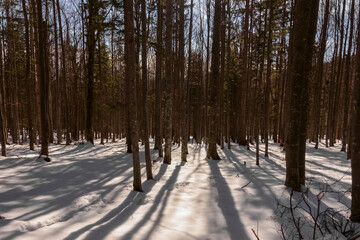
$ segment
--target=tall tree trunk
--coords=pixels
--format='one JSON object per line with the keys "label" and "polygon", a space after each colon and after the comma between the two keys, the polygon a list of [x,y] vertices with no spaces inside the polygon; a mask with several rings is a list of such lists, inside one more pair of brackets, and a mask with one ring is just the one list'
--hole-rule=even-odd
{"label": "tall tree trunk", "polygon": [[98,1],[94,0],[88,0],[88,14],[87,37],[87,49],[88,53],[87,72],[87,87],[86,110],[86,140],[94,144],[93,121],[94,95],[93,97],[94,87],[94,63],[95,53],[96,41],[95,34],[97,27],[96,20],[98,16]]}
{"label": "tall tree trunk", "polygon": [[182,111],[181,118],[181,160],[185,162],[187,161],[186,158],[188,152],[187,145],[188,139],[187,132],[188,134],[187,124],[188,100],[187,95],[188,97],[188,84],[190,80],[191,68],[191,49],[192,27],[192,18],[193,0],[191,0],[190,20],[189,39],[189,58],[188,73],[187,80],[184,75],[185,74],[185,70],[184,47],[185,42],[184,37],[184,25],[185,21],[184,6],[185,5],[184,1],[180,1],[179,15],[180,13],[179,22],[179,65],[180,69],[181,95],[181,113]]}
{"label": "tall tree trunk", "polygon": [[29,25],[27,9],[26,2],[25,0],[22,0],[22,5],[24,18],[25,30],[25,36],[26,58],[26,67],[25,74],[26,88],[27,92],[26,94],[28,103],[27,106],[28,127],[29,135],[29,144],[30,150],[34,150],[34,138],[33,123],[32,110],[32,106],[33,102],[31,96],[32,88],[31,90],[32,82],[31,84],[30,59],[30,42]]}
{"label": "tall tree trunk", "polygon": [[69,103],[67,86],[66,57],[66,51],[63,36],[62,20],[61,16],[60,5],[59,0],[56,0],[59,24],[59,28],[60,40],[62,56],[62,75],[63,83],[62,85],[64,97],[64,108],[65,106],[64,112],[65,118],[66,138],[66,145],[69,145],[71,141],[70,136],[70,131],[69,110]]}
{"label": "tall tree trunk", "polygon": [[223,148],[224,150],[224,127],[225,123],[224,118],[224,89],[225,67],[225,60],[226,52],[225,54],[226,42],[226,9],[226,1],[223,1],[222,4],[221,20],[220,35],[220,53],[221,51],[220,64],[221,70],[220,75],[218,92],[219,96],[218,98],[219,100],[219,110],[218,127],[219,125],[218,132],[219,144],[222,150]]}
{"label": "tall tree trunk", "polygon": [[[4,125],[4,121],[3,96],[2,89],[0,91],[0,134],[1,148],[2,156],[6,156],[6,135],[4,132],[5,128]],[[3,52],[2,47],[2,42],[0,42],[0,84],[1,88],[2,88],[3,78],[3,63],[2,56]]]}
{"label": "tall tree trunk", "polygon": [[317,22],[319,0],[310,1],[304,0],[298,0],[295,5],[295,14],[292,45],[290,48],[292,52],[293,56],[292,60],[289,64],[289,68],[291,81],[290,102],[289,109],[289,126],[287,134],[286,157],[286,180],[285,185],[296,191],[300,191],[301,185],[305,183],[305,157],[306,135],[308,104],[308,88],[312,64],[312,60]]}
{"label": "tall tree trunk", "polygon": [[41,126],[41,148],[40,155],[48,156],[49,127],[48,109],[49,99],[49,88],[48,79],[49,81],[48,73],[46,70],[47,66],[46,65],[47,61],[46,60],[46,49],[43,47],[46,46],[46,28],[45,23],[42,16],[42,2],[37,0],[37,14],[38,36],[38,44],[39,64],[40,70],[39,68],[40,82],[40,97],[41,99],[40,104]]}
{"label": "tall tree trunk", "polygon": [[231,95],[231,91],[230,87],[231,81],[230,77],[231,49],[231,28],[232,30],[231,19],[230,0],[227,0],[227,16],[228,20],[227,24],[227,33],[226,60],[226,68],[225,77],[228,88],[227,91],[227,100],[226,129],[226,133],[227,137],[226,138],[227,144],[227,148],[231,150],[231,120],[232,112]]}
{"label": "tall tree trunk", "polygon": [[142,109],[143,113],[142,117],[143,133],[143,140],[145,144],[145,154],[146,166],[147,180],[153,179],[152,170],[152,165],[150,153],[149,142],[148,123],[147,100],[147,28],[146,5],[146,0],[141,0],[141,8],[142,40],[142,94]]}
{"label": "tall tree trunk", "polygon": [[130,113],[131,125],[130,125],[133,160],[133,172],[134,176],[133,183],[134,191],[142,191],[141,178],[141,173],[139,151],[138,140],[137,107],[136,84],[136,55],[134,35],[134,20],[133,5],[133,1],[124,1],[125,25],[125,77],[127,82],[129,94],[130,109]]}
{"label": "tall tree trunk", "polygon": [[342,134],[342,146],[341,151],[346,151],[346,147],[347,143],[349,119],[348,120],[349,110],[349,101],[351,77],[351,68],[350,70],[351,64],[351,59],[352,47],[354,31],[354,26],[355,4],[355,0],[352,0],[350,18],[350,29],[349,42],[347,55],[345,61],[344,86],[345,84],[344,97],[343,105]]}
{"label": "tall tree trunk", "polygon": [[242,65],[242,77],[240,85],[241,91],[240,98],[239,127],[238,144],[246,146],[246,116],[247,94],[248,88],[247,90],[248,80],[248,52],[249,26],[250,4],[250,0],[246,0],[246,4],[244,24],[243,34],[244,38],[244,45],[242,59],[243,60]]}
{"label": "tall tree trunk", "polygon": [[162,37],[163,21],[163,11],[162,0],[158,0],[157,3],[157,34],[156,57],[156,65],[155,88],[155,93],[156,91],[155,98],[156,103],[155,106],[155,119],[156,123],[155,138],[155,149],[158,149],[159,157],[163,157],[162,142],[163,142],[162,131],[162,96],[163,98],[162,89],[162,59],[163,41]]}
{"label": "tall tree trunk", "polygon": [[324,61],[324,57],[326,49],[327,35],[328,23],[329,19],[330,1],[326,0],[325,8],[324,13],[324,18],[321,31],[320,42],[320,48],[318,54],[318,59],[316,71],[315,76],[315,82],[314,101],[313,114],[315,122],[315,148],[317,149],[319,144],[320,122],[321,103],[322,93],[322,84]]}
{"label": "tall tree trunk", "polygon": [[205,81],[205,85],[204,104],[205,108],[204,115],[204,125],[205,125],[204,130],[205,138],[206,136],[205,143],[207,144],[209,140],[208,141],[209,135],[209,81],[210,83],[209,76],[210,55],[210,32],[211,26],[210,28],[211,10],[211,1],[206,1],[207,17],[207,42],[206,47],[207,55],[206,53]]}
{"label": "tall tree trunk", "polygon": [[[345,48],[344,43],[344,29],[346,5],[346,1],[343,1],[342,13],[341,20],[340,25],[341,23],[340,32],[340,47],[339,54],[338,52],[339,58],[337,67],[336,82],[336,86],[334,98],[334,104],[333,117],[332,122],[333,120],[332,126],[333,138],[332,138],[334,142],[339,138],[337,128],[338,130],[339,109],[343,109],[339,105],[340,94],[342,86],[343,86],[342,82],[343,76],[343,66],[344,66],[343,62],[343,57],[345,53],[343,50]],[[339,3],[339,10],[340,8],[340,1]],[[346,40],[345,43],[346,45]]]}
{"label": "tall tree trunk", "polygon": [[213,28],[212,58],[211,65],[211,74],[209,84],[209,135],[208,142],[209,144],[207,154],[207,158],[211,158],[214,160],[220,160],[217,150],[216,142],[217,138],[217,128],[216,124],[218,115],[217,100],[218,89],[219,85],[218,80],[220,76],[219,72],[220,58],[220,35],[219,31],[221,24],[221,0],[215,0],[215,10]]}
{"label": "tall tree trunk", "polygon": [[267,0],[267,7],[269,10],[268,34],[267,49],[267,71],[266,75],[265,92],[265,112],[264,116],[265,120],[264,122],[265,134],[265,157],[268,157],[268,147],[269,135],[270,107],[270,102],[271,80],[272,58],[272,32],[273,10],[273,1],[271,0]]}
{"label": "tall tree trunk", "polygon": [[57,1],[53,0],[53,10],[54,20],[53,18],[54,24],[54,35],[55,55],[55,81],[57,90],[55,95],[57,107],[56,108],[56,121],[55,125],[57,133],[57,143],[61,145],[62,139],[62,130],[61,125],[62,127],[61,120],[61,98],[62,96],[60,92],[61,87],[60,83],[59,74],[59,61],[58,40],[57,20],[56,15],[57,17],[56,8],[56,2]]}
{"label": "tall tree trunk", "polygon": [[166,77],[164,93],[165,105],[165,123],[164,121],[165,129],[165,154],[164,163],[171,164],[171,157],[172,135],[172,16],[173,0],[166,0],[166,25],[165,48],[165,58],[166,62],[165,69],[165,73]]}
{"label": "tall tree trunk", "polygon": [[[352,179],[352,195],[351,218],[352,222],[360,222],[360,32],[358,32],[357,41],[357,45],[356,64],[355,69],[356,69],[354,90],[353,88],[352,111],[352,138],[351,157]],[[360,29],[360,21],[358,24],[358,29]],[[360,12],[359,15],[360,18]]]}

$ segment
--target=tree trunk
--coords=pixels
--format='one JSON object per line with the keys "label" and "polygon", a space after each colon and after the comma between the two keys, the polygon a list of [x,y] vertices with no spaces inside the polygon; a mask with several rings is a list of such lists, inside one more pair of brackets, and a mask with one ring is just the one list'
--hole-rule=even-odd
{"label": "tree trunk", "polygon": [[133,160],[133,172],[134,176],[133,183],[134,191],[142,192],[141,177],[141,173],[139,151],[138,140],[137,107],[136,84],[136,61],[135,57],[136,52],[135,48],[134,31],[134,20],[133,5],[133,1],[124,1],[125,23],[125,77],[127,82],[129,94],[130,112],[131,125],[130,126]]}
{"label": "tree trunk", "polygon": [[29,144],[30,150],[34,150],[34,136],[33,125],[32,106],[33,102],[31,96],[32,88],[31,90],[32,83],[31,85],[30,58],[30,43],[29,24],[26,4],[26,0],[22,0],[22,5],[24,18],[25,30],[25,35],[26,57],[26,69],[25,74],[26,88],[27,92],[26,94],[28,103],[27,106],[28,127],[29,135]]}
{"label": "tree trunk", "polygon": [[95,52],[96,42],[95,33],[97,28],[96,24],[96,20],[98,16],[98,8],[96,0],[88,0],[88,14],[87,37],[87,49],[88,53],[87,72],[87,87],[86,110],[86,140],[94,144],[93,121],[93,117],[94,99],[93,95],[94,89],[94,64]]}
{"label": "tree trunk", "polygon": [[265,134],[265,157],[268,157],[268,147],[269,135],[270,107],[270,102],[271,80],[272,58],[272,32],[273,10],[273,1],[271,0],[267,0],[267,7],[269,10],[268,34],[267,49],[267,70],[266,74],[265,93],[265,112],[264,116],[265,120],[264,122]]}
{"label": "tree trunk", "polygon": [[225,12],[226,6],[226,1],[223,1],[222,4],[221,20],[220,33],[220,51],[221,55],[220,60],[220,66],[221,70],[220,75],[218,92],[219,96],[218,98],[219,100],[219,108],[218,127],[219,125],[218,132],[219,144],[221,149],[224,149],[224,123],[225,125],[224,116],[224,89],[225,67],[225,60],[226,52],[225,54],[226,42],[226,10]]}
{"label": "tree trunk", "polygon": [[[357,45],[356,64],[355,69],[356,69],[354,90],[353,88],[352,111],[352,142],[351,153],[352,183],[352,195],[351,218],[352,222],[360,222],[360,33],[358,33],[357,40]],[[358,30],[360,27],[360,21],[358,24]]]}
{"label": "tree trunk", "polygon": [[316,30],[319,0],[310,1],[304,0],[298,0],[295,5],[295,14],[292,45],[290,48],[293,56],[292,60],[289,64],[289,68],[291,81],[290,101],[288,117],[289,115],[289,126],[286,139],[286,180],[285,185],[296,191],[300,191],[301,185],[305,183],[305,157],[306,135],[308,104],[308,88],[312,64],[312,60]]}
{"label": "tree trunk", "polygon": [[211,69],[211,73],[209,81],[209,133],[208,142],[209,144],[207,154],[207,158],[211,158],[214,160],[220,160],[217,150],[216,142],[217,138],[217,128],[216,124],[218,115],[217,102],[217,98],[219,83],[218,83],[220,75],[219,73],[220,57],[220,35],[219,31],[221,24],[221,0],[215,0],[215,10],[213,28],[213,35],[212,54]]}
{"label": "tree trunk", "polygon": [[245,19],[243,34],[244,36],[244,45],[242,59],[243,60],[242,67],[242,77],[240,85],[241,90],[240,103],[239,129],[238,142],[241,145],[246,145],[246,116],[247,94],[248,88],[247,90],[248,78],[248,52],[249,26],[250,4],[250,0],[246,0]]}
{"label": "tree trunk", "polygon": [[162,50],[163,42],[162,38],[163,20],[163,11],[162,0],[158,0],[157,3],[158,12],[157,21],[157,34],[156,57],[156,65],[155,88],[155,93],[156,91],[155,98],[156,103],[155,106],[155,119],[156,123],[155,138],[155,149],[158,149],[159,157],[163,157],[162,142],[163,142],[162,133],[162,96],[163,98],[162,89]]}
{"label": "tree trunk", "polygon": [[63,85],[62,85],[64,97],[64,108],[65,106],[64,112],[65,118],[66,138],[66,145],[69,145],[71,141],[70,136],[70,131],[69,110],[69,103],[67,85],[66,63],[66,51],[64,42],[63,38],[62,21],[59,0],[56,0],[57,4],[57,8],[59,24],[60,41],[62,54],[62,73]]}
{"label": "tree trunk", "polygon": [[188,151],[187,147],[188,137],[187,135],[188,131],[187,127],[188,109],[188,84],[190,80],[191,68],[191,42],[192,34],[193,0],[191,0],[190,20],[189,37],[189,56],[188,75],[186,79],[184,75],[185,74],[185,70],[184,47],[185,42],[184,37],[184,25],[185,21],[184,6],[185,5],[184,1],[180,1],[180,7],[179,12],[180,16],[179,19],[180,23],[179,30],[179,63],[180,71],[181,93],[181,113],[182,111],[181,118],[181,160],[186,162],[187,155]]}
{"label": "tree trunk", "polygon": [[165,154],[164,163],[171,164],[171,158],[172,136],[172,16],[173,0],[166,0],[166,25],[165,48],[165,61],[166,59],[165,73],[166,77],[164,93],[165,107],[165,123],[164,121],[165,129]]}
{"label": "tree trunk", "polygon": [[329,19],[330,1],[326,0],[325,10],[320,39],[320,48],[318,54],[318,61],[315,76],[315,89],[313,113],[315,124],[315,147],[317,150],[319,143],[320,121],[321,104],[322,92],[322,84],[324,61],[324,57],[326,49],[327,35],[328,23]]}
{"label": "tree trunk", "polygon": [[347,143],[349,119],[348,120],[349,110],[349,101],[351,77],[351,59],[352,47],[354,31],[354,26],[355,4],[355,0],[352,0],[350,18],[350,32],[348,50],[347,55],[345,61],[345,66],[344,83],[345,87],[344,94],[343,108],[342,131],[342,146],[341,151],[346,151],[346,147]]}
{"label": "tree trunk", "polygon": [[141,0],[141,6],[142,40],[142,94],[142,108],[143,114],[142,118],[143,132],[143,140],[145,144],[145,154],[146,166],[147,180],[153,179],[152,170],[152,165],[150,153],[149,142],[148,123],[147,100],[147,28],[146,5],[146,0]]}
{"label": "tree trunk", "polygon": [[[4,124],[4,119],[3,98],[2,89],[0,91],[0,134],[1,148],[2,156],[6,156],[6,135],[4,132],[5,129]],[[2,42],[0,42],[0,85],[2,88],[3,79],[3,64],[2,56],[3,52],[2,47]]]}
{"label": "tree trunk", "polygon": [[37,0],[37,14],[38,36],[38,49],[39,59],[40,91],[40,96],[41,100],[40,104],[41,126],[41,149],[40,154],[48,158],[48,151],[49,129],[48,107],[49,101],[49,81],[48,73],[46,70],[47,66],[46,65],[47,61],[46,60],[46,49],[44,49],[46,38],[46,28],[45,23],[42,16],[42,2]]}

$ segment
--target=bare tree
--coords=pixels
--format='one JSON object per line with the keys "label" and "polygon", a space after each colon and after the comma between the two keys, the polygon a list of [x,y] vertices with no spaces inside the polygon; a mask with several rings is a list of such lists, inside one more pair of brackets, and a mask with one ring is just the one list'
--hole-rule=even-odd
{"label": "bare tree", "polygon": [[308,107],[309,102],[308,97],[308,88],[312,64],[312,60],[317,22],[319,0],[310,1],[304,0],[298,0],[295,5],[295,14],[292,46],[289,47],[293,58],[288,67],[290,72],[291,82],[289,113],[289,126],[286,138],[286,180],[285,185],[296,191],[300,191],[301,185],[305,183],[305,154]]}
{"label": "bare tree", "polygon": [[165,48],[165,58],[166,62],[165,69],[165,73],[166,77],[165,82],[164,96],[165,104],[165,119],[164,123],[165,131],[165,154],[164,163],[171,164],[171,157],[172,135],[172,24],[172,16],[173,0],[166,0],[166,25]]}
{"label": "bare tree", "polygon": [[140,162],[138,140],[137,107],[136,84],[136,55],[134,35],[134,24],[133,1],[124,1],[125,25],[125,75],[127,83],[129,93],[130,113],[130,118],[131,122],[130,127],[132,148],[133,162],[133,173],[134,177],[133,182],[133,186],[135,191],[142,191]]}
{"label": "bare tree", "polygon": [[142,116],[143,136],[143,140],[145,144],[145,151],[146,167],[147,179],[153,179],[152,170],[152,165],[150,153],[149,142],[148,124],[147,101],[147,46],[147,28],[146,5],[146,0],[141,0],[141,11],[142,33],[142,87]]}
{"label": "bare tree", "polygon": [[47,57],[45,44],[47,35],[46,30],[45,22],[43,21],[42,8],[42,2],[37,0],[37,16],[38,38],[38,56],[39,62],[38,64],[40,68],[39,70],[40,82],[40,104],[41,126],[41,147],[40,154],[48,158],[49,126],[48,111],[49,105],[49,79],[46,63],[47,63],[46,58]]}
{"label": "bare tree", "polygon": [[219,84],[218,82],[220,76],[219,72],[220,60],[220,34],[219,30],[221,25],[221,0],[215,0],[215,9],[213,29],[212,57],[211,66],[211,75],[209,81],[209,93],[208,91],[209,99],[209,132],[208,141],[209,145],[207,153],[207,158],[211,158],[214,160],[220,160],[217,150],[216,140],[217,140],[217,130],[216,122],[218,116],[217,101],[218,88]]}
{"label": "bare tree", "polygon": [[[355,67],[356,71],[355,78],[355,82],[353,90],[352,111],[352,129],[351,127],[352,135],[351,159],[352,177],[352,197],[351,216],[351,220],[355,222],[360,222],[360,48],[360,31],[357,37],[357,44],[356,65]],[[358,30],[360,25],[360,21],[358,24]],[[360,12],[359,15],[360,18]]]}

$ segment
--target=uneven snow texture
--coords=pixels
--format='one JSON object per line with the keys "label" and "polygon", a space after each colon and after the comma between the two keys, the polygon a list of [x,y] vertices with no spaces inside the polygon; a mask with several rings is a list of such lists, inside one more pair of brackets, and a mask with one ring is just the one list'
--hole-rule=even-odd
{"label": "uneven snow texture", "polygon": [[[255,149],[247,150],[234,144],[231,149],[218,149],[222,161],[206,160],[206,146],[189,143],[188,163],[180,163],[180,147],[173,145],[173,161],[171,165],[162,164],[162,159],[157,159],[153,166],[155,180],[146,181],[144,158],[141,154],[144,192],[140,193],[132,191],[132,155],[126,153],[125,140],[120,140],[116,143],[89,145],[51,145],[49,151],[52,162],[48,163],[37,160],[37,152],[28,151],[26,146],[8,146],[8,157],[0,157],[0,215],[7,219],[0,219],[0,239],[87,239],[91,240],[106,239],[162,239],[166,240],[203,239],[213,240],[218,239],[256,239],[255,232],[261,240],[281,239],[281,227],[289,239],[297,237],[289,209],[290,190],[284,187],[285,169],[284,151],[276,144],[270,144],[269,158],[263,158],[263,145],[261,145],[260,167],[255,165]],[[317,211],[317,195],[325,189],[333,192],[326,193],[320,204],[321,212],[331,209],[338,211],[344,220],[349,212],[348,208],[351,204],[351,195],[348,191],[351,186],[350,161],[346,161],[346,154],[340,152],[338,147],[326,149],[323,145],[316,151],[310,143],[307,149],[307,189],[303,194],[295,193],[292,199],[297,206],[295,214],[304,218],[302,229],[305,239],[312,239],[313,230],[306,203],[311,205],[312,213]],[[319,239],[346,239],[344,235],[338,232],[328,233],[325,230]],[[156,151],[152,149],[152,159],[156,160]]]}

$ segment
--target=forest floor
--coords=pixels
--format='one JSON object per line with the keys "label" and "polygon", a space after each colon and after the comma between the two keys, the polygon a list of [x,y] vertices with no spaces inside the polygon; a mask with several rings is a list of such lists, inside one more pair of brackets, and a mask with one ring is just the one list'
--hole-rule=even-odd
{"label": "forest floor", "polygon": [[[180,162],[180,146],[173,145],[172,165],[163,164],[160,158],[153,166],[154,180],[146,181],[144,160],[142,155],[143,193],[132,191],[132,155],[126,153],[125,140],[119,140],[118,142],[92,146],[87,144],[71,145],[51,145],[49,149],[52,160],[49,164],[38,158],[38,151],[28,151],[28,146],[8,145],[8,157],[0,157],[0,215],[6,218],[0,220],[0,239],[87,239],[91,240],[110,239],[162,239],[166,240],[203,239],[260,239],[264,240],[281,239],[283,234],[287,239],[298,238],[299,232],[306,239],[348,239],[359,234],[359,226],[348,221],[351,198],[351,174],[350,161],[346,160],[346,153],[340,152],[340,145],[326,149],[322,143],[318,150],[314,149],[312,144],[308,144],[306,158],[306,170],[307,183],[303,193],[292,193],[284,186],[285,174],[285,154],[277,144],[270,143],[269,158],[264,158],[264,144],[260,146],[260,166],[255,166],[255,150],[253,145],[250,151],[233,143],[231,150],[218,148],[222,161],[206,160],[206,146],[189,143],[189,153],[186,164]],[[152,159],[156,159],[156,151],[152,149]]]}

